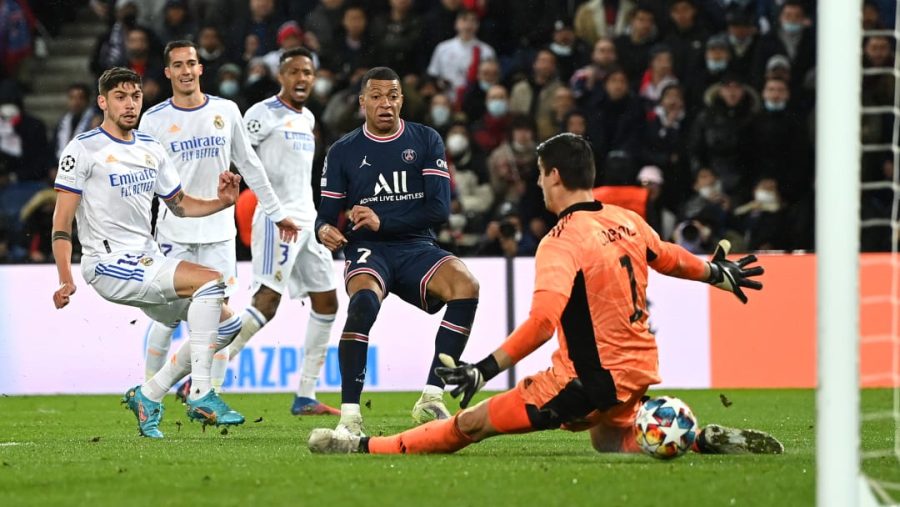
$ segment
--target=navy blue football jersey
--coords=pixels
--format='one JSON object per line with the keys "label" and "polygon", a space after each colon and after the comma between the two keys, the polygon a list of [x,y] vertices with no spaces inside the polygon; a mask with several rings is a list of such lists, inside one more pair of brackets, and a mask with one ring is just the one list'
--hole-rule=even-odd
{"label": "navy blue football jersey", "polygon": [[343,232],[350,242],[363,241],[401,241],[434,240],[434,230],[449,218],[450,190],[450,179],[445,158],[444,146],[439,134],[430,127],[401,120],[398,133],[388,137],[378,137],[369,132],[364,125],[343,137],[332,145],[328,152],[322,178],[322,197],[315,226],[316,231],[324,224],[336,225],[340,210],[348,210],[357,205],[367,206],[377,214],[380,220],[379,232],[363,228],[351,232],[349,225]]}

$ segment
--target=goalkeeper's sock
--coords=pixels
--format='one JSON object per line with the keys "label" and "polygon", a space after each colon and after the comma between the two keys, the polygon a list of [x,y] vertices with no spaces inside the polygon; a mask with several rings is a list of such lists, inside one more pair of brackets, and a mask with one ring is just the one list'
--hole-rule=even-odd
{"label": "goalkeeper's sock", "polygon": [[455,452],[471,444],[475,441],[460,430],[457,422],[458,416],[454,416],[450,419],[432,421],[396,435],[383,437],[372,437],[361,440],[361,451],[373,454],[409,454],[450,453]]}
{"label": "goalkeeper's sock", "polygon": [[163,367],[166,361],[171,344],[172,336],[180,321],[170,325],[152,321],[147,333],[146,343],[145,364],[145,379],[150,379]]}
{"label": "goalkeeper's sock", "polygon": [[376,293],[371,290],[365,289],[357,292],[351,297],[348,307],[346,320],[339,344],[339,361],[342,380],[342,404],[359,404],[365,378],[369,332],[374,323],[381,306],[381,302]]}
{"label": "goalkeeper's sock", "polygon": [[471,299],[461,299],[448,301],[446,310],[435,339],[435,351],[426,384],[432,386],[443,387],[444,383],[435,373],[435,368],[443,366],[438,355],[442,353],[449,355],[458,363],[468,339],[478,303],[477,297]]}

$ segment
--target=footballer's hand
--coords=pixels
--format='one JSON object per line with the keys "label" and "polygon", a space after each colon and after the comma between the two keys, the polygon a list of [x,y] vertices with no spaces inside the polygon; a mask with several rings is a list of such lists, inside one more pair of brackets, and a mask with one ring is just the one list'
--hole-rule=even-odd
{"label": "footballer's hand", "polygon": [[364,227],[368,228],[373,231],[378,231],[380,228],[380,219],[376,213],[370,208],[365,206],[355,205],[348,214],[348,219],[354,224],[352,230],[357,230]]}
{"label": "footballer's hand", "polygon": [[726,258],[731,246],[728,240],[720,240],[709,263],[710,275],[706,282],[720,289],[731,292],[745,305],[748,300],[741,287],[760,291],[764,286],[759,282],[750,278],[764,274],[764,268],[758,265],[747,267],[758,260],[755,255],[748,255],[735,262],[731,261]]}
{"label": "footballer's hand", "polygon": [[329,224],[323,224],[317,231],[317,236],[321,243],[332,252],[336,251],[344,247],[347,243],[347,239],[341,232],[341,231]]}
{"label": "footballer's hand", "polygon": [[298,234],[301,229],[291,218],[288,217],[276,223],[279,230],[280,238],[282,242],[292,242],[296,241]]}
{"label": "footballer's hand", "polygon": [[77,287],[71,282],[62,282],[58,289],[53,293],[53,301],[56,308],[60,309],[69,304],[71,295],[75,294]]}
{"label": "footballer's hand", "polygon": [[224,206],[227,207],[233,205],[237,200],[240,190],[240,186],[241,176],[226,170],[225,172],[220,173],[217,190],[217,196]]}
{"label": "footballer's hand", "polygon": [[450,391],[451,396],[455,398],[463,394],[460,404],[460,408],[466,408],[475,394],[485,385],[484,373],[475,365],[461,362],[457,365],[452,357],[443,353],[439,355],[439,359],[445,366],[435,368],[435,372],[446,384],[457,386]]}

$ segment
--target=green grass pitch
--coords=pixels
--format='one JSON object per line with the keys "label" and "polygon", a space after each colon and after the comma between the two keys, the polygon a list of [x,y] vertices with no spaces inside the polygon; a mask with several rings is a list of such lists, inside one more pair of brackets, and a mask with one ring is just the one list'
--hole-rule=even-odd
{"label": "green grass pitch", "polygon": [[[587,434],[558,431],[494,438],[450,456],[311,456],[305,445],[311,428],[335,426],[335,417],[296,418],[288,413],[292,395],[225,395],[230,404],[248,417],[248,423],[225,433],[188,422],[183,408],[168,396],[163,442],[138,438],[134,416],[119,405],[116,396],[0,397],[0,506],[53,505],[126,506],[211,505],[404,505],[497,506],[501,505],[632,506],[813,505],[815,496],[815,402],[812,390],[695,390],[665,392],[685,399],[701,421],[768,430],[785,443],[785,456],[708,456],[692,454],[666,463],[641,455],[601,455],[591,450]],[[408,414],[417,393],[364,393],[372,408],[362,408],[369,433],[394,433],[412,425]],[[889,449],[893,443],[894,421],[865,425],[862,442],[866,449]],[[866,461],[866,471],[873,475],[900,483],[900,467],[894,457]],[[891,391],[865,391],[864,407],[885,409],[891,406]],[[321,395],[323,401],[336,403],[337,395]]]}

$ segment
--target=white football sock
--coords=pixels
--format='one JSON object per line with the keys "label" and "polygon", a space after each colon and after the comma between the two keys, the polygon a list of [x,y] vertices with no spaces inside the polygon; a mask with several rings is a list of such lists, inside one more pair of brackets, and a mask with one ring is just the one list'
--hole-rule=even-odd
{"label": "white football sock", "polygon": [[230,318],[224,321],[219,324],[216,346],[217,350],[213,356],[213,360],[211,368],[211,385],[217,392],[221,392],[221,388],[224,382],[229,358],[229,345],[241,329],[241,319],[239,315],[233,314]]}
{"label": "white football sock", "polygon": [[442,396],[444,392],[444,389],[440,387],[431,385],[425,385],[423,390],[423,394],[427,395],[436,396]]}
{"label": "white football sock", "polygon": [[267,319],[259,310],[252,306],[248,306],[241,315],[241,330],[229,346],[229,360],[234,359],[245,346],[248,341],[267,323]]}
{"label": "white football sock", "polygon": [[315,399],[315,386],[326,356],[330,334],[335,318],[335,314],[320,314],[311,310],[310,319],[307,326],[304,347],[304,357],[297,394],[297,396]]}
{"label": "white football sock", "polygon": [[345,420],[345,417],[353,418],[353,416],[361,416],[359,404],[346,403],[342,403],[340,409],[341,407],[341,420]]}
{"label": "white football sock", "polygon": [[192,384],[189,399],[194,400],[201,398],[207,394],[211,388],[211,369],[212,359],[215,352],[218,333],[218,325],[224,301],[224,283],[218,280],[214,280],[203,285],[193,294],[187,317],[188,325],[190,329],[191,374]]}
{"label": "white football sock", "polygon": [[142,393],[150,399],[157,402],[161,402],[167,392],[179,381],[190,373],[191,369],[191,348],[190,343],[186,341],[165,365],[150,379],[145,382],[141,388]]}
{"label": "white football sock", "polygon": [[171,343],[172,336],[179,323],[177,322],[171,326],[163,323],[152,321],[150,327],[147,332],[147,339],[145,355],[145,379],[150,379],[163,367],[166,362]]}

